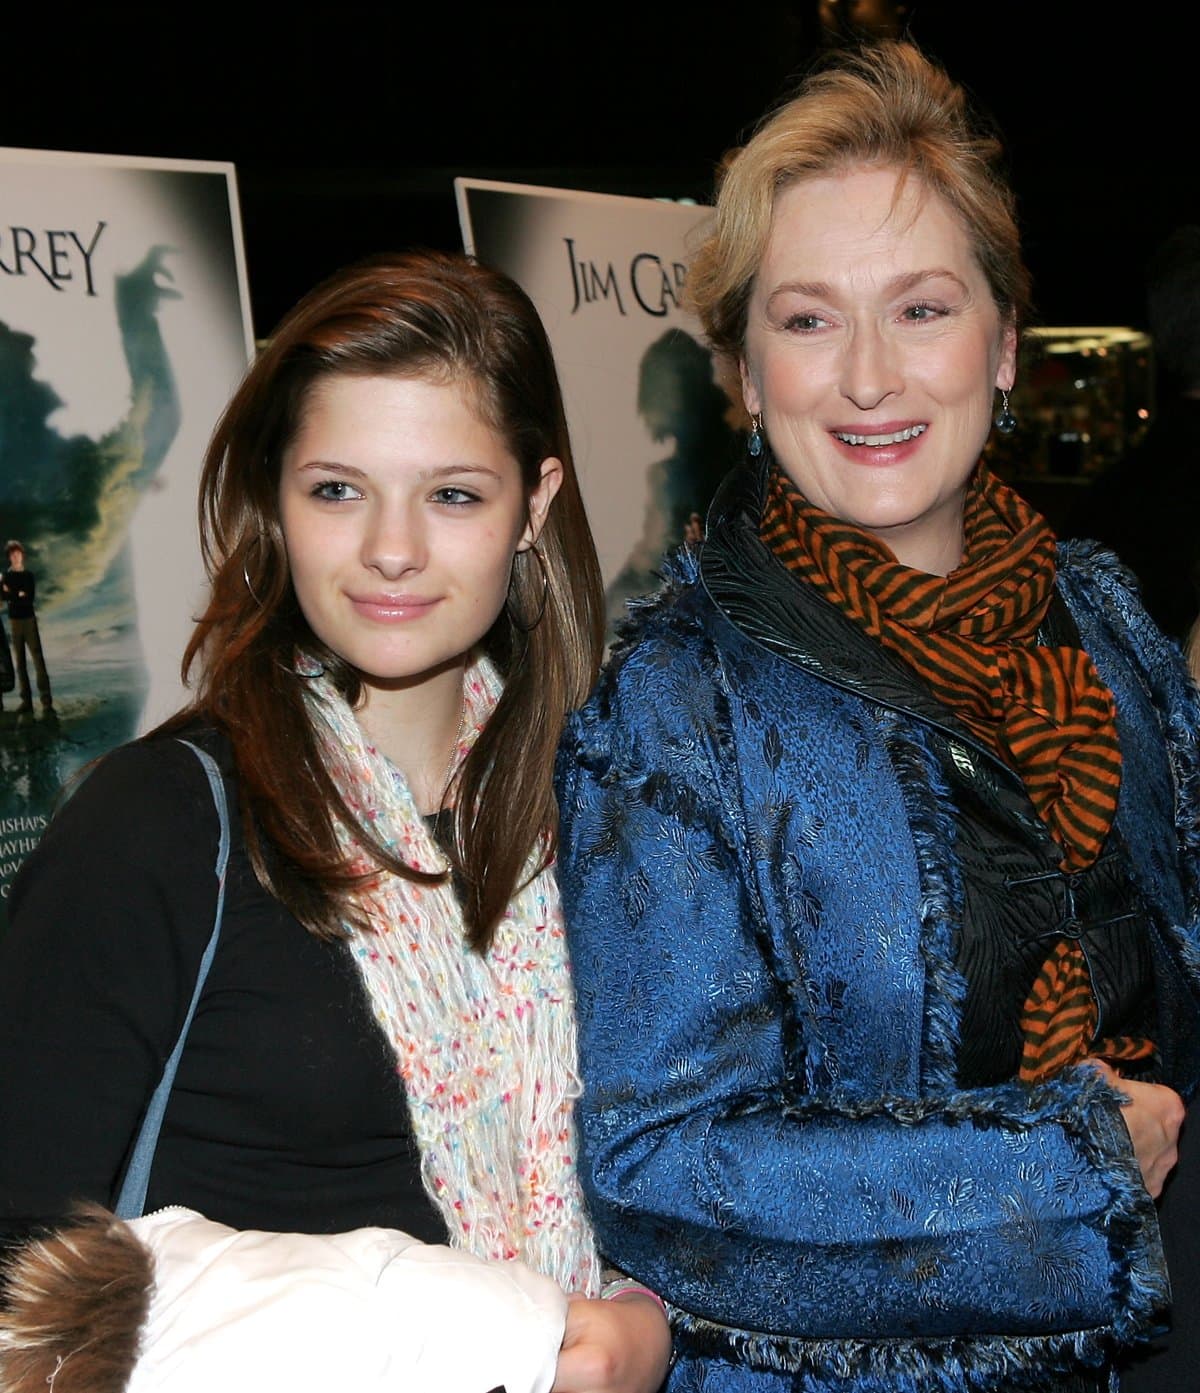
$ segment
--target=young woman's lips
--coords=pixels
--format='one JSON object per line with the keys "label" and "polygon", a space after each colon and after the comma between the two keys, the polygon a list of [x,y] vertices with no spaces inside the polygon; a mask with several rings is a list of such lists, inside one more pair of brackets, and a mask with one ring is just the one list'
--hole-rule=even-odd
{"label": "young woman's lips", "polygon": [[382,623],[400,623],[420,619],[428,615],[439,602],[439,598],[403,594],[399,595],[370,594],[366,595],[353,595],[349,597],[354,608],[363,618]]}
{"label": "young woman's lips", "polygon": [[928,423],[912,420],[879,423],[866,426],[831,427],[830,436],[842,457],[858,464],[884,466],[902,463],[916,453],[928,428]]}

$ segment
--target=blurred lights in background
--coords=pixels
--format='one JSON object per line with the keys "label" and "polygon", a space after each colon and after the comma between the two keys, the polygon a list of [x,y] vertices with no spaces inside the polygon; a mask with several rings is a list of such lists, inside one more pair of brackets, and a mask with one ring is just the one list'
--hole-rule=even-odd
{"label": "blurred lights in background", "polygon": [[1066,326],[1027,330],[1023,362],[1010,401],[1019,426],[1011,437],[993,436],[987,451],[994,466],[1014,482],[1042,479],[1086,483],[1105,472],[1143,437],[1155,410],[1152,340],[1147,333],[1128,327]]}

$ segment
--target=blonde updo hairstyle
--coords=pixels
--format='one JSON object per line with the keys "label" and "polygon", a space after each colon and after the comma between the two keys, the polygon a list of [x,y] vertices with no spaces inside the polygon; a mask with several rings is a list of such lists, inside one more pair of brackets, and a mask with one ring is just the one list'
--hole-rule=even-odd
{"label": "blonde updo hairstyle", "polygon": [[715,215],[692,260],[688,277],[688,295],[714,349],[736,359],[742,355],[753,283],[767,246],[775,202],[781,191],[798,182],[866,166],[897,168],[902,181],[914,176],[959,216],[1004,323],[1019,328],[1029,311],[1029,275],[1022,260],[1012,192],[1000,167],[1001,143],[971,110],[964,89],[910,43],[886,41],[859,50],[838,52],[804,78],[795,96],[765,118],[747,144],[726,156],[719,182]]}

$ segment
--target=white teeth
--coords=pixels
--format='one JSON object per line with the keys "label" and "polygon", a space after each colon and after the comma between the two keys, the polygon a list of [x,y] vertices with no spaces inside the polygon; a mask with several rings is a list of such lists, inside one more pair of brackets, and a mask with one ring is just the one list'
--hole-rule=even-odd
{"label": "white teeth", "polygon": [[904,442],[920,435],[927,429],[927,425],[920,424],[889,434],[866,435],[843,432],[833,432],[837,438],[851,445],[885,446]]}

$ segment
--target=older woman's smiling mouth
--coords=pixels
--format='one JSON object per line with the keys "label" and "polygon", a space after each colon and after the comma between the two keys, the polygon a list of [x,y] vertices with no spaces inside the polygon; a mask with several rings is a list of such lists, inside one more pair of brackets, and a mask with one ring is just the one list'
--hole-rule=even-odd
{"label": "older woman's smiling mouth", "polygon": [[855,446],[889,446],[902,443],[917,437],[928,429],[927,424],[918,424],[885,433],[871,434],[856,433],[834,429],[831,433],[843,443]]}

